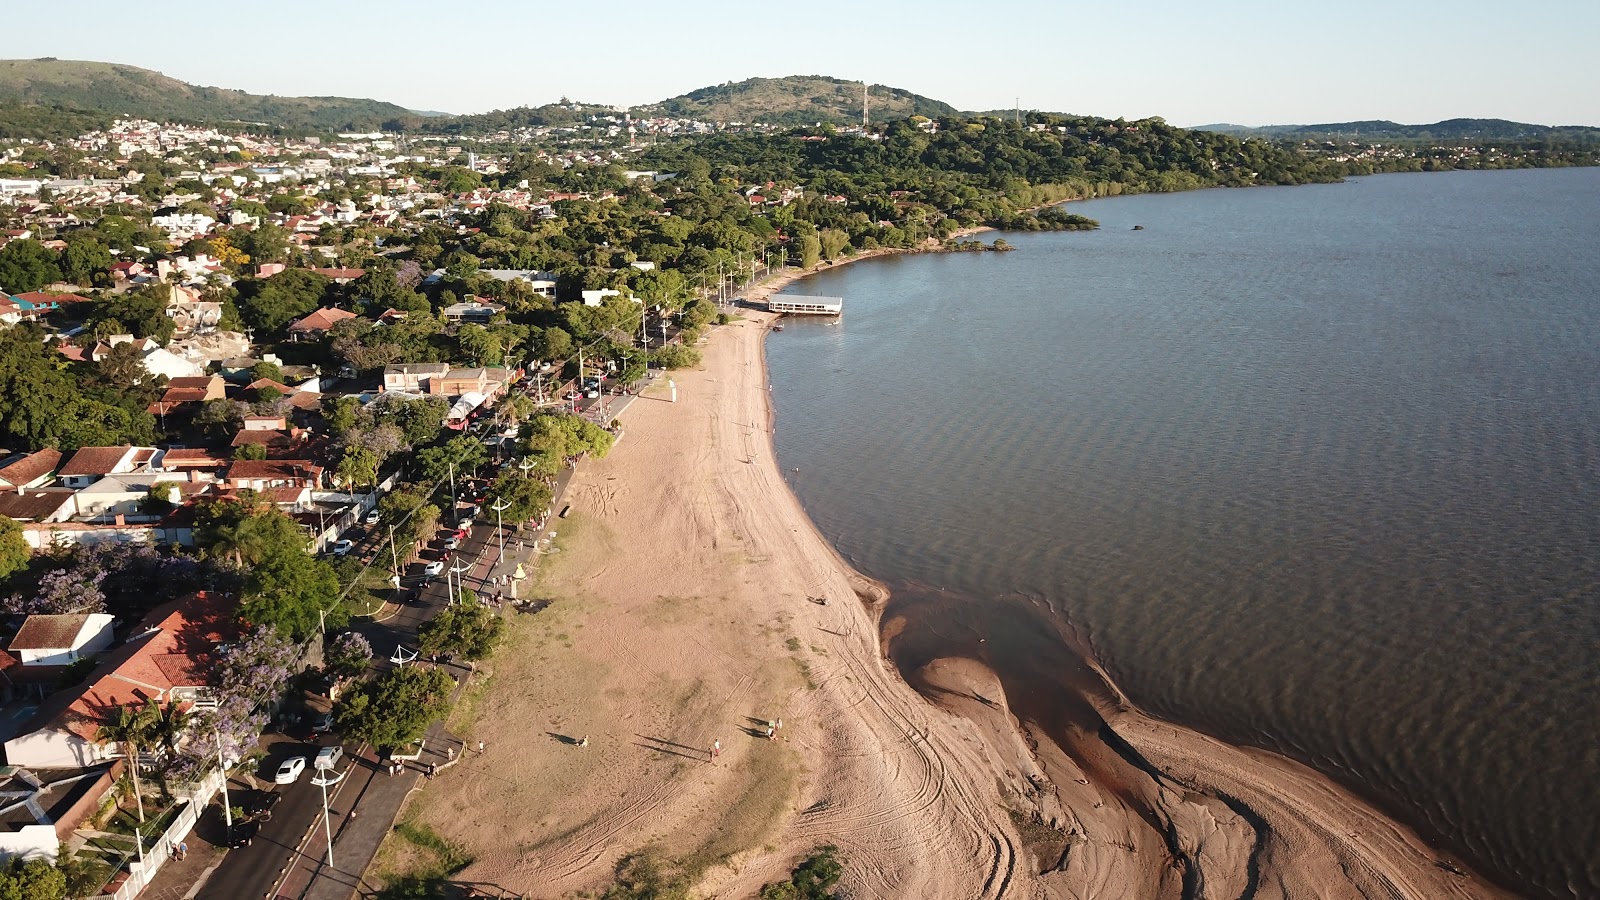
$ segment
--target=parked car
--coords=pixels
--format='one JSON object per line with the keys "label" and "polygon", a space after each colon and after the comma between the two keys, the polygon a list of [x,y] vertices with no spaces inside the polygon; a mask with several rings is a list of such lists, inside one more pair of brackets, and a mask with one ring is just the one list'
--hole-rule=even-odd
{"label": "parked car", "polygon": [[282,801],[283,797],[281,793],[266,791],[257,791],[243,806],[246,815],[264,821],[270,821],[274,808]]}
{"label": "parked car", "polygon": [[363,519],[364,523],[369,526],[377,524],[381,518],[381,512],[376,508],[372,508]]}
{"label": "parked car", "polygon": [[585,392],[585,397],[589,399],[596,399],[600,396],[600,392],[598,388],[590,388]]}
{"label": "parked car", "polygon": [[443,573],[445,566],[444,560],[438,560],[427,563],[424,568],[424,574],[429,577],[435,577]]}
{"label": "parked car", "polygon": [[286,760],[279,767],[274,777],[274,783],[282,785],[287,785],[295,783],[303,772],[306,766],[306,758],[297,756]]}
{"label": "parked car", "polygon": [[335,556],[343,557],[349,555],[354,548],[354,541],[346,539],[341,539],[334,542],[331,548],[331,553]]}
{"label": "parked car", "polygon": [[475,524],[475,520],[471,515],[464,517],[458,522],[457,530],[470,532],[470,530]]}
{"label": "parked car", "polygon": [[333,712],[323,712],[314,717],[312,721],[311,730],[313,734],[325,733],[331,731],[333,724]]}
{"label": "parked car", "polygon": [[234,823],[232,831],[229,836],[229,846],[236,849],[250,846],[262,823],[258,820],[251,819]]}
{"label": "parked car", "polygon": [[461,541],[460,537],[456,535],[453,535],[447,539],[444,546],[447,551],[452,551],[456,549],[460,546]]}
{"label": "parked car", "polygon": [[322,770],[335,768],[342,759],[343,752],[341,746],[335,745],[321,748],[313,763],[315,769]]}

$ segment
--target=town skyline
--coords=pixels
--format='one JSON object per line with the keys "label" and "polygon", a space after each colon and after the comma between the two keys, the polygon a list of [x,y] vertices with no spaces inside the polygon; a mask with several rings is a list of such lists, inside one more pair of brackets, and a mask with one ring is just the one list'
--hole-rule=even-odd
{"label": "town skyline", "polygon": [[[13,11],[14,58],[52,57],[122,63],[152,69],[190,83],[266,94],[369,98],[420,110],[465,114],[555,102],[562,98],[629,107],[653,103],[700,88],[755,77],[819,74],[901,88],[972,111],[1021,108],[1132,119],[1156,116],[1186,126],[1220,123],[1260,126],[1384,119],[1411,124],[1455,118],[1498,118],[1552,125],[1600,125],[1600,101],[1584,89],[1582,36],[1600,30],[1600,12],[1571,3],[1539,3],[1550,15],[1506,19],[1465,16],[1442,22],[1423,13],[1359,2],[1328,22],[1300,12],[1261,16],[1256,3],[1230,2],[1197,10],[1162,1],[1140,14],[1161,24],[1153,30],[1106,9],[1025,3],[989,28],[954,27],[971,13],[948,3],[882,4],[866,11],[824,1],[803,18],[730,9],[705,1],[668,13],[630,1],[615,4],[608,19],[624,29],[596,31],[581,8],[532,11],[492,1],[482,8],[483,19],[498,22],[493,40],[464,31],[437,56],[394,40],[333,42],[298,40],[297,9],[323,33],[356,35],[436,20],[436,9],[410,2],[376,7],[358,4],[332,9],[291,2],[281,20],[261,24],[245,12],[213,9],[171,19],[163,42],[125,41],[130,29],[144,27],[136,10],[91,1],[84,15],[102,26],[65,33],[37,8]],[[1016,26],[1025,21],[1027,35],[1060,35],[1059,42],[1032,49],[1018,46]],[[252,41],[229,39],[248,30]]]}

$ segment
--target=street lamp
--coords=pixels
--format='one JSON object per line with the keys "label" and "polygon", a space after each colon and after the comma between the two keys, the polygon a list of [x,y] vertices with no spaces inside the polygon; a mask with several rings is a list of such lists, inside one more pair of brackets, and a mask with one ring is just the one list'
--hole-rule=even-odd
{"label": "street lamp", "polygon": [[214,726],[214,739],[217,745],[217,752],[222,778],[223,805],[228,838],[231,842],[233,821],[231,814],[231,808],[227,785],[227,764],[223,752],[223,748],[220,736],[220,730]]}
{"label": "street lamp", "polygon": [[461,565],[457,564],[450,567],[449,571],[456,574],[456,591],[448,598],[451,605],[457,603],[461,594],[464,593],[464,580],[461,573],[470,572],[472,565]]}
{"label": "street lamp", "polygon": [[333,848],[327,791],[328,786],[338,784],[349,772],[334,774],[332,769],[322,769],[318,776],[313,777],[312,781],[321,787],[323,817],[327,844],[327,864],[330,868],[334,868]]}
{"label": "street lamp", "polygon": [[504,538],[502,512],[511,505],[502,498],[497,501],[489,507],[497,513],[497,532],[499,539],[499,555],[498,562],[503,562],[504,552]]}

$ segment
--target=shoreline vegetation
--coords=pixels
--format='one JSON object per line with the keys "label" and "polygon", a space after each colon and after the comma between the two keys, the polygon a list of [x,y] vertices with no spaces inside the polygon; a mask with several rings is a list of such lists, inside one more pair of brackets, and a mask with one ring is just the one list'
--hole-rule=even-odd
{"label": "shoreline vegetation", "polygon": [[[807,516],[776,465],[764,344],[776,316],[749,309],[703,339],[704,365],[676,373],[677,402],[658,383],[629,412],[627,446],[578,470],[570,491],[574,511],[536,587],[551,604],[538,618],[519,623],[453,726],[484,735],[496,752],[418,795],[405,816],[474,853],[457,882],[611,898],[749,897],[783,883],[820,852],[843,866],[840,884],[853,896],[966,898],[1324,896],[1499,898],[1508,896],[1324,776],[1283,757],[1226,743],[1144,715],[1097,670],[1105,690],[1087,693],[1092,720],[1047,728],[1015,714],[995,673],[971,658],[938,658],[902,675],[885,653],[899,625],[882,619],[889,592],[845,563]],[[782,272],[746,292],[750,306],[829,265]],[[403,875],[415,852],[393,842],[379,858],[380,874]],[[588,734],[593,744],[580,749],[548,735]],[[840,262],[908,251],[882,248]],[[770,740],[763,726],[780,717],[783,725]]]}

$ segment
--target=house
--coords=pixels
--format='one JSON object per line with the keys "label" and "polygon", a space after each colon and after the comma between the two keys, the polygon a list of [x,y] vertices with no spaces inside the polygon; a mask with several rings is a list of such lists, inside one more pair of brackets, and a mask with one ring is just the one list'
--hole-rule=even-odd
{"label": "house", "polygon": [[159,463],[161,451],[155,448],[124,446],[111,447],[81,447],[59,469],[58,476],[65,487],[82,488],[108,475],[133,473]]}
{"label": "house", "polygon": [[601,306],[606,298],[613,296],[620,296],[621,291],[615,289],[606,288],[595,290],[585,290],[581,292],[582,301],[586,306],[595,307]]}
{"label": "house", "polygon": [[248,489],[264,491],[270,488],[320,488],[323,467],[310,460],[297,460],[237,460],[230,465],[225,479],[228,485],[235,489]]}
{"label": "house", "polygon": [[432,380],[446,375],[451,367],[445,363],[413,363],[387,366],[384,371],[384,390],[388,392],[417,393],[430,393],[429,386]]}
{"label": "house", "polygon": [[153,610],[122,646],[110,651],[85,683],[50,696],[4,745],[8,764],[15,766],[58,768],[82,768],[123,756],[123,748],[99,741],[100,726],[112,722],[122,706],[142,706],[150,701],[162,705],[174,702],[204,704],[209,700],[208,675],[216,659],[218,645],[236,635],[232,617],[235,604],[219,594],[201,592]]}
{"label": "house", "polygon": [[452,368],[447,374],[430,380],[427,393],[449,397],[457,397],[469,393],[480,393],[486,400],[492,400],[500,394],[512,378],[511,370],[492,366],[491,368]]}
{"label": "house", "polygon": [[77,491],[74,502],[77,519],[125,526],[131,520],[156,521],[165,510],[153,512],[146,509],[146,500],[154,492],[174,506],[179,505],[187,498],[207,490],[207,481],[188,481],[188,474],[146,470],[138,473],[108,475]]}
{"label": "house", "polygon": [[70,488],[43,488],[27,489],[18,487],[13,490],[0,491],[0,515],[20,522],[43,523],[56,523],[68,521],[75,512],[75,490]]}
{"label": "house", "polygon": [[318,310],[291,324],[287,329],[293,341],[304,337],[317,337],[323,334],[339,321],[357,318],[354,313],[334,307],[330,307]]}
{"label": "house", "polygon": [[25,666],[65,666],[97,655],[111,646],[114,639],[113,630],[114,616],[101,613],[59,615],[29,615],[7,649]]}
{"label": "house", "polygon": [[325,277],[338,284],[344,285],[362,277],[366,274],[366,270],[362,268],[312,268],[308,270]]}
{"label": "house", "polygon": [[4,462],[0,467],[0,488],[32,488],[48,483],[58,467],[63,457],[60,451],[53,448],[47,448],[33,453],[14,456]]}
{"label": "house", "polygon": [[161,462],[161,470],[167,472],[182,473],[191,479],[197,480],[195,474],[208,470],[217,470],[225,467],[229,460],[225,457],[219,456],[207,449],[193,448],[177,448],[165,450]]}
{"label": "house", "polygon": [[172,378],[160,400],[151,404],[146,410],[159,418],[176,413],[191,415],[198,411],[200,405],[208,401],[225,398],[226,382],[219,376],[195,376]]}
{"label": "house", "polygon": [[0,798],[4,798],[0,813],[0,861],[15,858],[26,860],[40,859],[55,865],[61,847],[99,806],[120,777],[123,763],[119,760],[87,769],[73,768],[63,770],[11,767],[0,771]]}
{"label": "house", "polygon": [[496,304],[484,303],[476,299],[472,299],[451,305],[443,309],[442,313],[447,321],[457,323],[487,324],[498,314],[503,312],[505,307]]}

